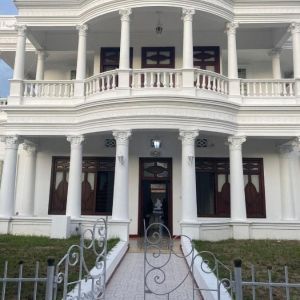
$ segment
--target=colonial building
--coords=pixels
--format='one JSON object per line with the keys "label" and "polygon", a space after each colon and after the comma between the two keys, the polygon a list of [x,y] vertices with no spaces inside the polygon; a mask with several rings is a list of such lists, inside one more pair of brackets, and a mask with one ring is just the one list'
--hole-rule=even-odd
{"label": "colonial building", "polygon": [[254,238],[299,239],[300,222],[299,154],[300,132],[300,1],[278,0],[186,0],[182,1],[66,0],[15,0],[19,16],[0,18],[0,57],[14,68],[9,97],[1,100],[0,128],[3,166],[0,196],[0,233],[48,235],[63,237],[75,232],[99,216],[109,216],[111,234],[125,239],[143,234],[143,223],[164,222],[174,235],[184,233],[194,238],[214,240],[232,238],[243,239]]}

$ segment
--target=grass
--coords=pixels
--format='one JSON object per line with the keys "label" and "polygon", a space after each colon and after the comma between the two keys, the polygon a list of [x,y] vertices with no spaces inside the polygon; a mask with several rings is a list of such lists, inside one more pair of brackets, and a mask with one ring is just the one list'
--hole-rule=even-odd
{"label": "grass", "polygon": [[[5,261],[8,261],[8,277],[19,277],[19,263],[23,261],[23,277],[34,277],[36,261],[39,261],[40,266],[39,277],[45,277],[47,269],[47,259],[50,257],[55,259],[55,265],[66,254],[70,246],[75,244],[79,244],[80,236],[74,236],[66,240],[56,239],[52,239],[45,237],[32,237],[24,236],[0,235],[0,249],[1,253],[0,258],[0,278],[3,277],[4,265]],[[22,288],[22,294],[21,299],[32,300],[33,283],[25,283]],[[6,299],[16,299],[17,283],[9,283],[7,287]],[[94,266],[95,260],[95,256],[91,250],[87,250],[85,257],[89,270]],[[38,286],[38,295],[37,299],[44,299],[45,285],[40,283]],[[70,280],[76,280],[76,274],[78,277],[78,266],[70,269]],[[119,239],[108,239],[108,251],[114,247],[118,243]],[[0,282],[0,296],[1,294],[2,286]]]}
{"label": "grass", "polygon": [[[242,274],[243,280],[247,280],[251,281],[251,265],[254,264],[256,271],[256,281],[268,281],[268,276],[267,269],[271,267],[272,273],[272,282],[284,282],[284,266],[287,265],[289,273],[289,281],[295,283],[300,283],[300,241],[285,241],[263,240],[249,240],[245,241],[237,240],[228,240],[217,242],[195,241],[195,246],[198,251],[212,251],[220,261],[232,269],[233,269],[233,260],[238,258],[242,260]],[[272,292],[274,300],[279,300],[286,299],[285,290],[281,288],[274,288]],[[269,299],[269,289],[263,288],[259,288],[256,292],[256,299]],[[291,300],[300,300],[300,289],[291,289]],[[251,292],[251,288],[244,288],[244,300],[252,299]],[[228,277],[228,272],[221,269],[220,272],[220,277]]]}

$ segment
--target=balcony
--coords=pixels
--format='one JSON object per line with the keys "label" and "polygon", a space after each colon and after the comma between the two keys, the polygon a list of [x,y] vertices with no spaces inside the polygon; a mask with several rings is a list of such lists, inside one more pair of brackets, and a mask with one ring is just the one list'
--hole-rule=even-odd
{"label": "balcony", "polygon": [[[135,69],[124,71],[116,70],[101,73],[79,82],[75,80],[26,80],[14,83],[12,80],[12,86],[14,90],[21,91],[19,95],[13,91],[9,97],[8,104],[35,105],[72,105],[115,98],[130,97],[147,97],[158,96],[182,98],[186,97],[211,101],[235,102],[240,104],[271,105],[278,103],[285,104],[292,104],[297,102],[296,91],[296,80],[292,79],[238,79],[233,82],[241,87],[237,90],[230,88],[231,80],[224,76],[214,72],[200,69],[182,70],[184,69]],[[7,100],[1,99],[1,105],[7,105]],[[21,85],[16,89],[14,84]]]}

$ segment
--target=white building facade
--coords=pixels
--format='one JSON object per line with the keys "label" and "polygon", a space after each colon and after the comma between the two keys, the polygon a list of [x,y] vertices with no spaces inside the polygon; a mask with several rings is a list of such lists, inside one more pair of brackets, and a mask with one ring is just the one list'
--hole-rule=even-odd
{"label": "white building facade", "polygon": [[300,1],[233,0],[171,1],[93,1],[53,0],[45,1],[15,0],[19,13],[16,17],[0,17],[0,57],[14,68],[8,99],[1,99],[0,128],[2,139],[1,158],[3,162],[0,196],[0,233],[45,235],[55,237],[65,237],[76,232],[100,216],[109,216],[110,236],[118,236],[122,239],[143,234],[143,225],[159,221],[168,226],[174,235],[186,234],[196,239],[215,240],[232,238],[239,239],[299,239],[300,223],[300,167],[299,154],[300,132]]}

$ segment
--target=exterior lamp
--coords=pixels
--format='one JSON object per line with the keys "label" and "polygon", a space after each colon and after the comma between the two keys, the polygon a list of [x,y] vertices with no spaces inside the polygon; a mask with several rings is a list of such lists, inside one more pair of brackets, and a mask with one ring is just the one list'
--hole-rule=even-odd
{"label": "exterior lamp", "polygon": [[151,141],[151,147],[155,148],[156,149],[160,149],[161,147],[161,140],[157,138],[153,138]]}

